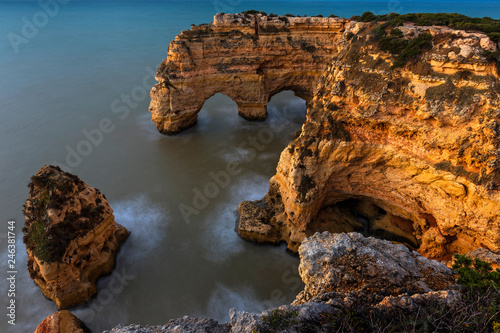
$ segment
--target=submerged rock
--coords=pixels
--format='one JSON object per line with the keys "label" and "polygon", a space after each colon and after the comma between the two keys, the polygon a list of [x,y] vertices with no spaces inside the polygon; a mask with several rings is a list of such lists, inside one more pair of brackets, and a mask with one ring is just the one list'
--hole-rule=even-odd
{"label": "submerged rock", "polygon": [[23,240],[26,246],[28,255],[28,268],[31,277],[41,289],[44,295],[56,302],[59,309],[66,308],[85,302],[97,292],[95,283],[99,277],[110,272],[115,262],[115,256],[120,244],[127,236],[129,231],[114,221],[113,212],[103,194],[97,189],[90,187],[76,176],[63,171],[57,166],[44,166],[33,176],[29,185],[30,193],[24,208],[24,213],[26,220],[23,230],[25,234]]}
{"label": "submerged rock", "polygon": [[62,310],[55,313],[51,315],[46,318],[40,323],[34,333],[91,333],[91,331],[86,327],[84,323],[80,321],[77,317],[70,312],[66,310]]}

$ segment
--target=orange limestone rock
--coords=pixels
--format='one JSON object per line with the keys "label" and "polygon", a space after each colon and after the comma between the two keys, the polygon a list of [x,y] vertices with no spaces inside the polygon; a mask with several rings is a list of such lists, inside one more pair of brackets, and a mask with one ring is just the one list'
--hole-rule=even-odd
{"label": "orange limestone rock", "polygon": [[[373,24],[349,22],[338,45],[339,50],[319,80],[314,99],[308,103],[307,119],[299,136],[282,152],[276,174],[271,180],[268,194],[259,202],[242,203],[237,231],[245,238],[262,242],[287,242],[289,249],[296,251],[304,238],[318,231],[342,232],[357,231],[405,244],[430,258],[450,260],[453,253],[465,253],[480,247],[500,253],[500,99],[499,62],[492,57],[499,47],[484,34],[459,31],[443,27],[420,27],[405,25],[392,35],[391,28]],[[397,45],[409,51],[397,53]]]}
{"label": "orange limestone rock", "polygon": [[123,227],[114,221],[112,210],[103,194],[97,189],[90,187],[76,176],[62,171],[58,166],[43,166],[32,179],[29,185],[30,193],[24,208],[24,213],[26,220],[23,230],[25,234],[23,239],[28,252],[28,267],[31,277],[41,289],[44,295],[56,302],[59,309],[66,308],[85,302],[97,292],[95,282],[101,275],[109,273],[115,263],[115,256],[120,244],[128,235],[128,231]]}
{"label": "orange limestone rock", "polygon": [[213,23],[194,26],[190,30],[181,32],[169,45],[168,56],[158,68],[156,78],[159,83],[151,89],[151,101],[150,108],[152,119],[161,133],[174,134],[195,124],[198,113],[207,99],[217,93],[223,93],[234,100],[242,117],[252,120],[265,120],[267,112],[267,103],[273,95],[284,90],[292,90],[298,96],[310,101],[315,94],[317,82],[333,55],[337,53],[337,42],[340,40],[348,20],[339,18],[265,16],[261,15],[235,14],[216,14]]}
{"label": "orange limestone rock", "polygon": [[74,315],[70,312],[66,310],[62,310],[55,313],[49,316],[42,321],[38,326],[34,333],[90,333],[91,331]]}

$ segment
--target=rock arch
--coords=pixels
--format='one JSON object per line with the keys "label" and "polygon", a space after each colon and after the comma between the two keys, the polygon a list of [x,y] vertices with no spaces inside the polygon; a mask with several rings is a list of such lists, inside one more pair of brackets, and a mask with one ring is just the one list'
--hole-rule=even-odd
{"label": "rock arch", "polygon": [[265,120],[267,113],[267,104],[273,95],[285,90],[292,90],[298,96],[308,101],[313,98],[319,78],[328,63],[337,50],[336,41],[342,39],[342,33],[348,20],[339,18],[265,16],[261,15],[229,14],[216,14],[213,23],[196,26],[178,35],[169,45],[168,56],[157,70],[156,79],[159,83],[151,89],[151,98],[150,111],[159,131],[164,134],[175,134],[195,124],[197,120],[197,115],[206,100],[217,93],[225,94],[237,103],[239,115],[250,120]]}
{"label": "rock arch", "polygon": [[[411,64],[392,70],[396,58],[378,48],[371,37],[377,25],[356,23],[346,27],[346,36],[357,28],[357,37],[343,40],[344,49],[339,51],[319,81],[316,96],[308,104],[307,118],[302,130],[281,154],[276,173],[271,179],[268,193],[262,200],[240,203],[237,231],[243,238],[259,242],[286,243],[290,250],[297,251],[302,241],[316,232],[328,231],[333,232],[359,231],[406,244],[428,258],[450,260],[454,253],[466,253],[481,247],[499,253],[500,249],[500,136],[499,122],[500,79],[496,71],[498,61],[484,59],[485,49],[498,50],[497,46],[484,34],[455,31],[448,28],[403,26],[401,30],[434,35],[432,46],[417,57],[414,63],[427,63],[432,73],[423,75]],[[461,59],[441,57],[443,48],[452,44],[467,48],[474,44],[475,55]],[[457,75],[465,68],[471,69],[471,80],[463,80]]]}

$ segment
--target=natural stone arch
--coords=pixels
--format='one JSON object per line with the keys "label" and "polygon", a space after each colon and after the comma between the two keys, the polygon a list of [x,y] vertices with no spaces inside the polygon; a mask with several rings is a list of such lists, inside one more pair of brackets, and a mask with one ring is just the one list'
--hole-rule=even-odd
{"label": "natural stone arch", "polygon": [[156,78],[159,83],[152,88],[150,110],[159,132],[166,134],[175,134],[195,124],[197,120],[197,115],[206,100],[217,93],[224,93],[237,103],[239,115],[250,120],[264,120],[267,115],[267,103],[274,94],[284,90],[292,90],[298,96],[308,101],[314,96],[319,77],[337,50],[336,41],[340,40],[343,31],[348,21],[340,18],[270,17],[260,15],[228,14],[217,14],[212,24],[193,26],[191,30],[184,31],[173,40],[169,47],[168,56],[158,69]]}
{"label": "natural stone arch", "polygon": [[283,92],[289,91],[293,92],[295,96],[300,98],[307,102],[311,100],[312,98],[309,94],[309,90],[304,90],[302,87],[291,84],[289,84],[281,86],[268,94],[268,103],[275,96]]}
{"label": "natural stone arch", "polygon": [[305,99],[292,89],[283,89],[269,95],[269,101],[267,107],[267,114],[269,118],[269,122],[272,123],[280,122],[281,124],[297,126],[296,131],[285,138],[289,140],[292,136],[296,135],[306,120],[307,114],[307,100]]}
{"label": "natural stone arch", "polygon": [[[209,110],[217,108],[217,113],[224,114],[225,117],[237,117],[237,112],[238,106],[232,97],[222,92],[217,92],[206,99],[202,106],[200,111],[197,115],[202,117],[205,112],[205,117],[211,117],[207,114],[213,113]],[[217,100],[216,105],[213,100]],[[219,101],[222,105],[218,103]]]}

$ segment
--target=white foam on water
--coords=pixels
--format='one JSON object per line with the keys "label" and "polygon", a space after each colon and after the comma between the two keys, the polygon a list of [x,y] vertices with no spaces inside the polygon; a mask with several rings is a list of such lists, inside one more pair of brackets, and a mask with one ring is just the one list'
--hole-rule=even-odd
{"label": "white foam on water", "polygon": [[[123,296],[131,287],[141,271],[140,264],[147,259],[151,252],[161,245],[166,236],[165,232],[168,221],[168,215],[162,208],[155,204],[143,193],[126,200],[109,203],[114,210],[115,221],[127,228],[130,234],[126,241],[121,246],[115,266],[110,274],[99,279],[97,283],[98,293],[88,303],[71,311],[89,326],[93,331],[101,331],[104,326],[116,323],[128,323],[129,313],[125,310],[131,308],[115,302],[123,302]],[[113,312],[112,319],[106,315],[109,311],[109,307],[121,310]]]}
{"label": "white foam on water", "polygon": [[234,230],[237,216],[237,208],[240,202],[246,200],[259,200],[267,193],[269,180],[265,177],[258,175],[246,173],[245,176],[232,183],[222,202],[207,216],[204,243],[206,250],[206,258],[211,261],[217,262],[224,261],[243,250],[243,241]]}
{"label": "white foam on water", "polygon": [[151,119],[151,115],[149,112],[145,112],[143,113],[137,117],[137,123],[140,128],[141,132],[140,133],[145,136],[147,141],[155,141],[159,140],[163,137],[156,127],[154,123]]}
{"label": "white foam on water", "polygon": [[243,287],[235,289],[231,289],[219,284],[212,294],[207,306],[206,314],[209,318],[213,318],[221,322],[229,322],[229,309],[234,308],[238,311],[243,311],[259,313],[265,310],[265,306],[264,302],[259,301],[255,294],[255,291],[247,287]]}
{"label": "white foam on water", "polygon": [[247,162],[253,158],[251,157],[255,158],[255,153],[253,157],[249,149],[254,149],[249,147],[247,148],[237,146],[235,147],[230,148],[230,150],[226,152],[221,154],[222,159],[227,163],[239,163],[240,165]]}
{"label": "white foam on water", "polygon": [[146,195],[142,194],[127,200],[109,204],[114,210],[115,221],[127,228],[130,234],[126,242],[126,246],[122,247],[120,255],[127,259],[127,261],[134,261],[138,259],[146,257],[149,253],[160,245],[164,239],[168,220],[168,214],[160,207],[152,203]]}

